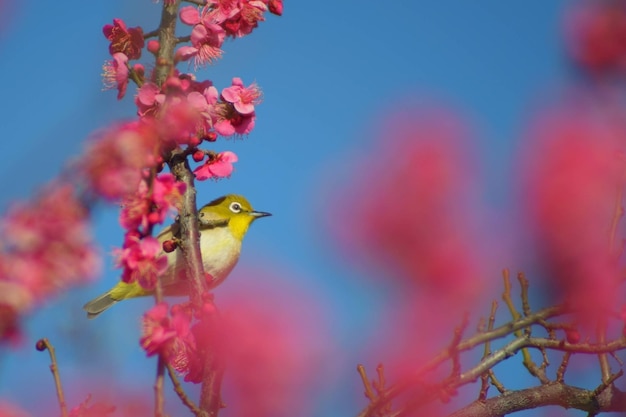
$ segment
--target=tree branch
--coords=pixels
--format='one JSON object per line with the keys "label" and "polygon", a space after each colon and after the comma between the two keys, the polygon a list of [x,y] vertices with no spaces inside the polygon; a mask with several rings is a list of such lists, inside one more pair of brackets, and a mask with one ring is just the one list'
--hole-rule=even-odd
{"label": "tree branch", "polygon": [[626,411],[626,393],[620,391],[612,386],[595,396],[595,390],[588,390],[559,383],[551,383],[531,388],[517,391],[510,391],[502,395],[483,401],[477,401],[453,413],[448,417],[498,417],[518,411],[553,405],[581,410],[590,413]]}

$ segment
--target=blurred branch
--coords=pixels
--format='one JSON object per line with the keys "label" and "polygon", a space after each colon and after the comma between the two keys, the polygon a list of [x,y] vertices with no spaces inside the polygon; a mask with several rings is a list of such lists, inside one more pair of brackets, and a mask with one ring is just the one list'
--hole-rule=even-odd
{"label": "blurred branch", "polygon": [[[582,342],[566,333],[572,329],[572,325],[549,323],[548,319],[576,312],[566,305],[553,306],[533,313],[528,302],[528,282],[522,274],[518,275],[522,293],[523,315],[518,312],[512,301],[509,275],[507,269],[503,273],[505,290],[502,297],[512,316],[512,321],[494,329],[497,301],[492,303],[487,329],[481,323],[478,333],[461,341],[461,332],[467,325],[466,321],[455,332],[454,342],[415,373],[384,390],[374,394],[363,368],[359,369],[370,404],[357,416],[362,417],[384,416],[389,417],[403,416],[439,398],[445,401],[461,386],[481,379],[481,389],[477,401],[463,410],[463,415],[490,416],[500,416],[510,412],[546,405],[560,405],[594,413],[602,411],[626,411],[626,401],[625,396],[611,385],[622,373],[604,375],[599,387],[591,391],[566,385],[562,381],[572,353],[598,355],[606,359],[606,354],[614,355],[618,351],[626,349],[626,338],[621,336],[608,342],[605,338],[598,338],[595,343]],[[524,364],[533,375],[537,376],[542,385],[529,390],[509,391],[496,379],[493,369],[497,364],[521,351],[524,357]],[[484,345],[482,358],[478,364],[461,373],[459,355],[480,345]],[[547,350],[565,352],[553,382],[548,378],[545,371],[549,364]],[[451,375],[439,383],[432,383],[427,374],[448,361],[452,361],[453,371]],[[410,390],[412,399],[397,411],[390,411],[390,401]],[[491,353],[491,341],[508,336],[515,336],[505,345]],[[530,359],[530,348],[541,351],[543,362],[539,367]],[[548,337],[533,337],[531,328],[534,324],[540,326],[548,332]],[[488,379],[500,392],[499,397],[487,399]],[[556,337],[556,329],[565,330],[567,338],[562,340]],[[608,360],[606,364],[609,373]]]}
{"label": "blurred branch", "polygon": [[619,391],[613,387],[596,394],[596,390],[588,390],[559,383],[553,383],[527,389],[515,391],[489,399],[483,402],[477,401],[453,413],[449,417],[498,417],[518,411],[550,405],[556,405],[567,409],[572,408],[592,413],[626,411],[626,393]]}
{"label": "blurred branch", "polygon": [[57,396],[60,408],[62,417],[67,417],[68,415],[67,408],[61,383],[59,371],[54,348],[47,338],[41,338],[36,344],[36,350],[41,351],[48,350],[51,362],[50,369],[53,375],[54,380],[56,389]]}

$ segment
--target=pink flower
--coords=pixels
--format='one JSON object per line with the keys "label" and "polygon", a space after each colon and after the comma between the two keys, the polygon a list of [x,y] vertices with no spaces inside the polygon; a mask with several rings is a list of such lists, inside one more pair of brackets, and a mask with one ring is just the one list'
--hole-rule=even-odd
{"label": "pink flower", "polygon": [[88,144],[81,165],[82,170],[89,184],[89,189],[96,194],[110,200],[119,200],[136,191],[142,178],[142,169],[155,165],[155,154],[158,149],[158,137],[151,125],[135,122],[125,124],[111,128],[102,133],[99,137],[92,139]]}
{"label": "pink flower", "polygon": [[133,238],[127,239],[123,249],[117,251],[117,266],[124,268],[122,275],[122,280],[128,283],[137,281],[144,289],[153,289],[159,276],[161,276],[166,270],[168,265],[167,258],[162,251],[161,245],[156,238],[149,236],[142,239]]}
{"label": "pink flower", "polygon": [[5,417],[29,417],[29,414],[25,411],[21,409],[17,406],[8,402],[5,400],[0,400],[0,416]]}
{"label": "pink flower", "polygon": [[[131,194],[122,202],[119,220],[121,225],[127,230],[140,230],[144,231],[152,224],[149,219],[152,203],[150,199],[146,197],[146,191],[135,194]],[[141,181],[142,189],[146,188],[145,183]]]}
{"label": "pink flower", "polygon": [[105,25],[103,28],[103,32],[105,36],[111,43],[109,47],[109,51],[111,55],[120,52],[125,54],[130,59],[139,59],[141,55],[141,50],[144,45],[143,31],[141,27],[127,28],[125,22],[120,19],[113,19],[113,25]]}
{"label": "pink flower", "polygon": [[122,53],[114,53],[112,61],[107,61],[103,67],[103,81],[106,89],[117,88],[118,92],[117,98],[119,99],[123,98],[126,92],[129,79],[128,77],[129,73],[127,64],[128,60],[128,57]]}
{"label": "pink flower", "polygon": [[532,147],[524,161],[526,165],[518,171],[525,173],[526,194],[524,200],[527,205],[535,245],[548,272],[551,286],[564,298],[581,311],[580,322],[588,320],[604,309],[599,307],[611,306],[619,297],[618,285],[622,282],[619,267],[613,255],[621,248],[621,243],[614,242],[610,249],[609,230],[614,214],[614,205],[618,190],[624,187],[623,176],[625,161],[616,151],[622,148],[626,138],[625,125],[597,118],[596,109],[571,109],[545,112],[525,142]]}
{"label": "pink flower", "polygon": [[565,27],[566,46],[574,61],[585,69],[596,72],[620,70],[624,71],[626,67],[626,13],[623,2],[581,2],[572,7],[566,16]]}
{"label": "pink flower", "polygon": [[182,203],[182,198],[186,188],[186,184],[177,180],[173,174],[169,173],[161,174],[156,177],[153,184],[152,195],[153,206],[154,212],[158,214],[159,223],[163,222],[168,212],[179,209]]}
{"label": "pink flower", "polygon": [[255,125],[256,114],[252,113],[247,115],[242,115],[235,111],[233,105],[217,106],[218,120],[214,125],[215,131],[219,134],[226,137],[234,135],[234,134],[245,135],[251,132]]}
{"label": "pink flower", "polygon": [[195,66],[202,66],[208,64],[221,57],[222,53],[221,47],[225,37],[224,29],[220,26],[214,23],[201,23],[194,26],[191,33],[191,40],[192,46],[184,46],[178,49],[176,55],[178,59],[185,61],[193,58]]}
{"label": "pink flower", "polygon": [[216,155],[214,158],[209,158],[205,163],[194,170],[194,174],[197,180],[201,181],[212,178],[222,178],[231,175],[233,168],[232,164],[238,160],[237,156],[232,152],[226,151]]}
{"label": "pink flower", "polygon": [[144,314],[142,336],[139,342],[149,357],[159,352],[180,373],[187,373],[201,365],[203,357],[197,354],[195,339],[191,331],[191,323],[192,317],[190,307],[186,304],[174,305],[171,309],[171,317],[168,313],[168,304],[162,301]]}
{"label": "pink flower", "polygon": [[140,339],[140,343],[142,347],[146,352],[149,357],[157,353],[165,351],[177,333],[171,328],[168,313],[168,304],[165,302],[160,302],[153,307],[144,314],[142,322],[142,335]]}
{"label": "pink flower", "polygon": [[260,102],[261,92],[257,85],[254,83],[248,87],[244,87],[241,79],[236,77],[232,81],[232,86],[224,89],[221,95],[226,102],[232,103],[236,111],[242,115],[248,115],[254,113],[254,106]]}
{"label": "pink flower", "polygon": [[179,17],[181,21],[185,24],[192,26],[199,24],[201,20],[200,14],[198,8],[194,6],[185,6],[180,8],[179,13]]}
{"label": "pink flower", "polygon": [[34,201],[17,203],[12,206],[2,221],[3,251],[0,261],[0,303],[5,315],[9,310],[18,314],[29,308],[33,304],[73,285],[86,282],[96,274],[99,268],[100,261],[89,232],[87,207],[76,197],[72,186],[61,183],[53,183],[39,193]]}
{"label": "pink flower", "polygon": [[165,102],[166,96],[161,91],[159,87],[155,84],[150,82],[146,82],[139,88],[135,99],[135,103],[138,108],[138,115],[142,117],[151,116],[155,115],[160,107]]}
{"label": "pink flower", "polygon": [[107,417],[115,411],[116,407],[112,405],[100,402],[98,402],[91,404],[91,395],[89,394],[85,400],[77,406],[71,409],[69,413],[69,417]]}

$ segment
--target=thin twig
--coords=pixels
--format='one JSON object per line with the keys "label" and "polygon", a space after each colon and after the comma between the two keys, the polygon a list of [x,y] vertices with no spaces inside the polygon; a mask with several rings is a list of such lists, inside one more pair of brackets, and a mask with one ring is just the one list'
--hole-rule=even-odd
{"label": "thin twig", "polygon": [[41,351],[48,350],[51,362],[50,369],[53,375],[54,380],[56,389],[56,392],[61,412],[62,417],[68,417],[67,406],[65,400],[61,382],[60,377],[59,371],[54,348],[47,338],[41,338],[36,344],[36,350]]}
{"label": "thin twig", "polygon": [[[514,320],[518,320],[521,316],[515,307],[511,295],[511,285],[509,271],[507,269],[503,270],[504,290],[502,297],[503,300],[506,304]],[[528,349],[522,349],[523,363],[528,370],[530,374],[538,378],[542,384],[546,384],[550,382],[548,378],[545,376],[545,372],[534,362]],[[530,327],[528,326],[523,329],[526,337],[531,337]],[[522,330],[515,330],[514,335],[519,338],[522,337]],[[526,303],[527,301],[527,293],[523,293],[528,290],[522,284],[522,294],[526,296]],[[521,282],[526,279],[522,276],[518,275],[518,278]]]}
{"label": "thin twig", "polygon": [[371,403],[377,399],[377,395],[375,394],[368,377],[364,366],[361,364],[357,364],[357,371],[360,376],[365,390],[364,393],[365,397],[369,399]]}
{"label": "thin twig", "polygon": [[[600,353],[598,356],[602,378],[602,382],[607,382],[611,376],[611,372],[609,363],[608,358],[606,353]],[[602,317],[598,321],[596,330],[597,336],[597,340],[599,344],[604,344],[606,341],[607,321]]]}
{"label": "thin twig", "polygon": [[201,410],[197,406],[187,395],[184,390],[174,370],[169,363],[166,366],[170,379],[172,382],[174,390],[184,405],[188,407],[195,416],[200,417],[203,415]]}
{"label": "thin twig", "polygon": [[569,360],[572,354],[572,352],[565,352],[562,359],[561,363],[557,371],[556,376],[556,382],[561,383],[564,381],[564,375],[566,371],[568,364],[569,364]]}

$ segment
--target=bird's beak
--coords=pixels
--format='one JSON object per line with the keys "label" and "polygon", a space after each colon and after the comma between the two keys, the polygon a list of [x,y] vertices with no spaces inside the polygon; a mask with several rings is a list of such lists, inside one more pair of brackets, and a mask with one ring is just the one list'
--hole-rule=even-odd
{"label": "bird's beak", "polygon": [[256,218],[271,216],[272,214],[267,212],[253,211],[249,213],[252,216]]}

